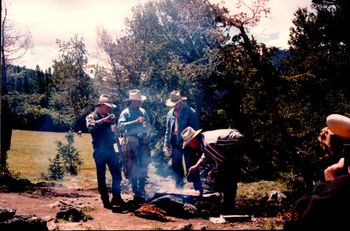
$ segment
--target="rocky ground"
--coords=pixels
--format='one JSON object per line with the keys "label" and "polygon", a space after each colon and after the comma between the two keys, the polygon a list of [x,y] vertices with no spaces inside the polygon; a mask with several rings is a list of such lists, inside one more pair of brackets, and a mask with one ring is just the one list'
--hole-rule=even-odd
{"label": "rocky ground", "polygon": [[[192,214],[192,216],[185,216],[181,217],[159,210],[154,210],[152,214],[137,213],[142,206],[150,211],[150,207],[145,207],[146,203],[132,204],[132,197],[127,185],[123,183],[123,192],[122,196],[128,205],[134,205],[133,209],[117,210],[108,210],[103,207],[95,184],[93,183],[83,185],[48,183],[39,183],[32,185],[25,181],[9,187],[0,187],[0,208],[6,208],[15,210],[16,215],[33,215],[45,221],[49,230],[162,230],[160,229],[169,230],[173,229],[182,230],[253,230],[282,229],[283,225],[283,220],[279,219],[275,216],[271,216],[267,213],[259,213],[258,216],[250,214],[248,209],[257,208],[259,203],[243,208],[244,204],[238,199],[238,210],[243,214],[247,213],[250,219],[245,219],[222,222],[219,218],[220,214],[207,214],[207,216]],[[164,189],[155,187],[150,183],[146,192],[151,193],[151,188],[159,192]],[[191,195],[192,192],[190,188],[186,188],[179,194]],[[160,179],[164,184],[166,180]],[[29,187],[24,187],[27,183]]]}

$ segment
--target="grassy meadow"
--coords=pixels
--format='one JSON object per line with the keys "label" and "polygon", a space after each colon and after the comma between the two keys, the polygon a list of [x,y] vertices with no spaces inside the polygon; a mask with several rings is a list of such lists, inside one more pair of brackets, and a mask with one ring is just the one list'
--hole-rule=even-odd
{"label": "grassy meadow", "polygon": [[[66,143],[65,137],[67,133],[45,132],[17,130],[13,130],[11,148],[8,154],[8,164],[11,172],[18,173],[21,178],[26,178],[33,182],[44,181],[41,177],[41,173],[47,174],[47,171],[49,163],[49,158],[53,159],[57,152],[57,148],[56,141],[61,141]],[[76,148],[79,152],[82,159],[83,163],[78,176],[71,177],[68,173],[60,183],[70,185],[89,186],[91,183],[96,184],[96,175],[95,164],[92,155],[92,150],[91,135],[88,133],[83,133],[81,137],[74,135],[74,143]],[[243,183],[239,183],[237,194],[240,198],[246,199],[253,198],[260,198],[268,195],[268,193],[272,190],[288,191],[285,182],[277,181],[259,181],[261,182]],[[151,167],[149,170],[149,175],[155,174],[155,169]],[[107,170],[107,178],[110,182],[111,178],[109,171]]]}
{"label": "grassy meadow", "polygon": [[[13,130],[12,136],[11,147],[8,153],[8,161],[9,169],[14,172],[21,174],[19,175],[32,181],[39,181],[41,177],[41,172],[46,174],[49,164],[49,158],[53,159],[57,153],[57,148],[56,141],[61,141],[66,144],[67,142],[65,137],[67,133],[48,132]],[[92,155],[92,150],[91,135],[88,133],[83,133],[81,137],[74,135],[74,143],[76,148],[79,152],[80,156],[83,161],[83,164],[79,172],[78,178],[91,179],[96,179],[95,164]]]}

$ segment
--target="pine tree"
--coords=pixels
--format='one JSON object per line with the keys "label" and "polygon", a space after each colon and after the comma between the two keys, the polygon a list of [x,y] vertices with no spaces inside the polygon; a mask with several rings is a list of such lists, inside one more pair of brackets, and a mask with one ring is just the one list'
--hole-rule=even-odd
{"label": "pine tree", "polygon": [[63,165],[60,154],[58,152],[53,160],[49,159],[50,163],[48,169],[49,179],[55,180],[59,180],[63,178],[64,176],[64,170]]}
{"label": "pine tree", "polygon": [[63,144],[61,141],[57,141],[57,147],[58,155],[60,155],[61,156],[63,160],[63,164],[66,172],[68,172],[72,175],[77,175],[78,173],[78,167],[82,165],[84,163],[83,162],[80,157],[79,152],[74,146],[74,133],[71,131],[69,131],[66,136],[67,143]]}

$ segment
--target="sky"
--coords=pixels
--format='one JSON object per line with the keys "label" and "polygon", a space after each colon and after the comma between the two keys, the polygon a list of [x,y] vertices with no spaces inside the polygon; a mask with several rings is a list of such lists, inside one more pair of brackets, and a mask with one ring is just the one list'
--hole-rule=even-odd
{"label": "sky", "polygon": [[[96,35],[96,31],[98,27],[103,27],[113,34],[118,35],[125,29],[125,18],[131,16],[133,6],[147,2],[149,0],[1,0],[5,2],[8,10],[8,18],[12,21],[20,28],[25,28],[31,32],[33,47],[26,53],[27,54],[15,63],[18,65],[34,69],[38,64],[43,71],[52,66],[53,60],[58,58],[58,53],[56,39],[67,41],[76,35],[83,38],[89,53],[92,54],[97,50]],[[270,0],[268,6],[272,10],[266,18],[262,18],[259,24],[250,31],[259,42],[262,42],[269,46],[275,46],[284,49],[288,48],[289,29],[292,25],[293,14],[299,8],[307,7],[310,9],[311,0]],[[234,5],[235,0],[225,0],[226,6],[230,9],[235,10]],[[92,64],[97,62],[95,58],[90,55],[88,63]],[[222,0],[209,0],[214,3],[222,2]]]}

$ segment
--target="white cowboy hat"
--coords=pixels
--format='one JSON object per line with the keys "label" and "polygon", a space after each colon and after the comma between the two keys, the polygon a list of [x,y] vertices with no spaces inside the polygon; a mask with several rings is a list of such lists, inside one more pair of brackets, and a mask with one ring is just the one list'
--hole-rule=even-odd
{"label": "white cowboy hat", "polygon": [[326,117],[326,119],[328,128],[336,135],[340,137],[350,139],[350,118],[339,114],[332,114]]}
{"label": "white cowboy hat", "polygon": [[170,98],[166,100],[166,106],[171,107],[175,106],[178,102],[182,101],[187,100],[187,97],[182,97],[179,91],[172,91],[170,94]]}
{"label": "white cowboy hat", "polygon": [[147,99],[147,97],[143,95],[142,96],[140,90],[136,89],[132,89],[134,90],[130,90],[129,93],[129,100],[137,100],[142,101]]}
{"label": "white cowboy hat", "polygon": [[202,130],[202,129],[197,130],[197,131],[195,130],[191,127],[186,127],[181,134],[183,141],[183,147],[181,148],[185,148],[188,143],[199,134]]}
{"label": "white cowboy hat", "polygon": [[98,105],[102,105],[102,104],[106,105],[111,108],[116,108],[116,106],[117,105],[113,104],[111,96],[106,94],[102,94],[99,99],[98,104]]}

